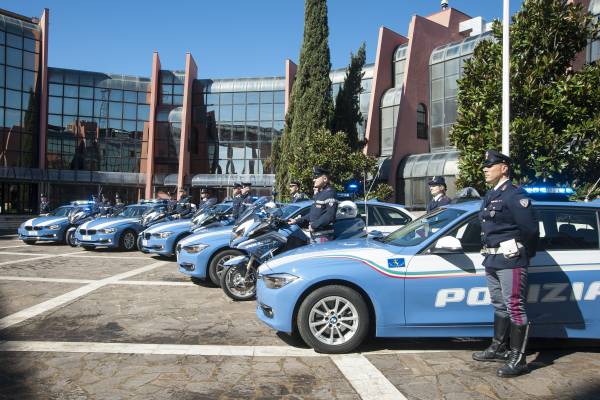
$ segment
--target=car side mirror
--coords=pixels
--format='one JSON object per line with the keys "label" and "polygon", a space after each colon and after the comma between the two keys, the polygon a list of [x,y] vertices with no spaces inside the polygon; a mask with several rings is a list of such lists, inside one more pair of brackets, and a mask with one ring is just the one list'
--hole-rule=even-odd
{"label": "car side mirror", "polygon": [[382,232],[377,230],[372,230],[374,231],[369,232],[367,236],[369,239],[378,240],[382,239],[384,236]]}
{"label": "car side mirror", "polygon": [[438,240],[434,246],[431,250],[431,253],[438,254],[451,254],[462,253],[463,249],[460,240],[454,237],[450,236],[444,236]]}

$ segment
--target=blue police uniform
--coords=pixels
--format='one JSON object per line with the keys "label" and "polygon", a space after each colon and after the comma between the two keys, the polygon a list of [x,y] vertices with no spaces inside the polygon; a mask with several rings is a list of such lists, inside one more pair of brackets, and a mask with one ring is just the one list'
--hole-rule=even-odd
{"label": "blue police uniform", "polygon": [[[430,212],[438,208],[438,207],[450,204],[451,201],[449,197],[442,193],[442,196],[437,199],[432,199],[426,208],[426,212]],[[446,189],[446,185],[444,177],[438,176],[434,176],[429,180],[428,185],[431,186],[444,186]]]}
{"label": "blue police uniform", "polygon": [[308,200],[308,198],[305,194],[301,192],[296,192],[292,197],[292,203],[294,203]]}
{"label": "blue police uniform", "polygon": [[[249,191],[248,193],[242,195],[242,194],[237,195],[233,200],[232,205],[232,215],[235,220],[243,213],[245,209],[248,205],[252,204],[252,198]],[[245,186],[249,186],[249,184],[242,184]]]}
{"label": "blue police uniform", "polygon": [[[508,179],[497,187],[487,192],[481,206],[479,214],[482,230],[482,249],[487,283],[494,311],[494,336],[491,345],[483,351],[474,353],[473,358],[478,361],[506,361],[505,365],[497,371],[499,377],[510,377],[520,375],[526,371],[525,350],[528,333],[528,322],[526,312],[527,286],[527,269],[530,257],[534,256],[539,235],[538,222],[526,192],[521,188],[513,185]],[[494,150],[488,150],[486,154],[485,167],[489,168],[500,163],[506,164],[510,169],[511,162],[510,158]],[[510,350],[506,349],[509,341]]]}
{"label": "blue police uniform", "polygon": [[51,209],[50,210],[50,205],[48,201],[42,201],[40,202],[39,213],[41,214],[45,214],[50,213]]}
{"label": "blue police uniform", "polygon": [[[309,222],[310,226],[312,241],[319,243],[329,241],[334,239],[334,223],[336,218],[337,204],[337,194],[333,186],[327,184],[313,198],[314,202],[308,214],[298,219],[297,223]],[[316,179],[323,175],[329,175],[325,169],[318,167],[313,167],[313,177]]]}

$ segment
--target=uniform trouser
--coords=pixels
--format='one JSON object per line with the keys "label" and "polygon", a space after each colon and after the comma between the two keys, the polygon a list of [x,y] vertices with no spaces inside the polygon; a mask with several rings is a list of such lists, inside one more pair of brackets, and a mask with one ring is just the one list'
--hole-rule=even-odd
{"label": "uniform trouser", "polygon": [[328,234],[312,233],[311,234],[311,242],[314,243],[323,243],[334,240],[334,236],[333,233]]}
{"label": "uniform trouser", "polygon": [[527,268],[525,267],[510,269],[503,269],[499,270],[490,268],[485,269],[486,273],[487,283],[495,313],[504,317],[509,317],[512,323],[518,325],[526,325],[528,321],[526,313],[527,291]]}

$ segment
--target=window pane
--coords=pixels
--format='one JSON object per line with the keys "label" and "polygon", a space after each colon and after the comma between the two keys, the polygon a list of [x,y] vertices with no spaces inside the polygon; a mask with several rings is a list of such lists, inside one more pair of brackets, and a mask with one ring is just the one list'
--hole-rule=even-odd
{"label": "window pane", "polygon": [[135,120],[136,118],[136,112],[137,106],[134,104],[125,103],[124,105],[123,112],[123,118],[126,119]]}
{"label": "window pane", "polygon": [[21,49],[23,45],[22,37],[8,33],[7,32],[6,39],[6,44],[9,46],[15,47]]}
{"label": "window pane", "polygon": [[445,101],[444,116],[444,124],[450,124],[455,122],[456,121],[457,111],[457,104],[456,99],[449,99]]}
{"label": "window pane", "polygon": [[122,116],[122,113],[123,107],[122,103],[116,102],[110,102],[109,113],[109,118],[119,118],[119,120]]}
{"label": "window pane", "polygon": [[135,92],[129,91],[125,91],[124,94],[124,101],[133,103],[137,102],[137,93]]}
{"label": "window pane", "polygon": [[[0,45],[0,64],[4,64],[5,62],[5,47]],[[1,34],[1,30],[0,32]]]}
{"label": "window pane", "polygon": [[247,102],[248,104],[253,103],[259,103],[259,92],[247,92]]}
{"label": "window pane", "polygon": [[69,97],[78,97],[78,88],[77,86],[69,85],[65,85],[64,88],[64,96]]}
{"label": "window pane", "polygon": [[138,98],[138,103],[149,103],[149,93],[145,92],[138,92],[137,96]]}
{"label": "window pane", "polygon": [[49,99],[49,113],[60,114],[62,114],[62,99],[59,97],[54,97],[50,96]]}
{"label": "window pane", "polygon": [[246,120],[249,121],[257,121],[259,118],[259,105],[257,104],[249,104],[247,107],[247,116]]}
{"label": "window pane", "polygon": [[230,93],[221,93],[220,96],[220,104],[232,104],[233,97],[232,95],[234,94]]}
{"label": "window pane", "polygon": [[209,105],[218,105],[219,103],[219,96],[218,94],[208,93],[206,97],[206,104]]}
{"label": "window pane", "polygon": [[22,70],[17,68],[10,67],[6,67],[6,87],[14,89],[21,90],[22,84]]}
{"label": "window pane", "polygon": [[381,124],[382,128],[389,128],[393,127],[394,123],[393,118],[393,108],[391,107],[386,107],[381,110]]}
{"label": "window pane", "polygon": [[596,216],[596,212],[592,211],[582,211],[570,209],[568,210],[557,210],[548,209],[539,211],[540,231],[540,238],[538,246],[538,251],[554,250],[567,250],[598,249],[598,230]]}
{"label": "window pane", "polygon": [[21,107],[21,99],[22,101],[21,93],[20,91],[8,90],[6,90],[6,107],[14,108],[16,109],[20,109]]}
{"label": "window pane", "polygon": [[431,87],[431,100],[438,100],[442,99],[444,94],[444,90],[443,86],[444,84],[444,80],[442,79],[437,79],[433,81],[432,80]]}
{"label": "window pane", "polygon": [[38,58],[37,54],[25,51],[24,53],[23,51],[23,68],[37,71],[38,69],[37,56]]}
{"label": "window pane", "polygon": [[184,85],[174,85],[172,91],[173,89],[173,94],[178,95],[183,95],[184,87]]}
{"label": "window pane", "polygon": [[[274,104],[270,103],[265,104],[261,103],[260,108],[260,119],[263,121],[269,121],[273,119],[273,105]],[[262,100],[262,93],[261,95],[261,102]],[[271,92],[267,92],[271,94],[273,93]]]}
{"label": "window pane", "polygon": [[234,104],[245,104],[246,102],[246,93],[244,92],[237,92],[239,93],[234,93],[234,99],[233,97]]}
{"label": "window pane", "polygon": [[148,121],[149,119],[149,113],[150,109],[149,105],[138,105],[137,108],[137,119],[139,120]]}
{"label": "window pane", "polygon": [[220,109],[219,120],[224,121],[232,121],[232,106],[221,106]]}
{"label": "window pane", "polygon": [[454,75],[459,73],[459,59],[456,59],[448,61],[445,64],[445,75],[447,76]]}
{"label": "window pane", "polygon": [[440,64],[435,64],[431,66],[431,79],[436,79],[443,78],[444,74],[444,64],[442,63],[438,63]]}
{"label": "window pane", "polygon": [[273,103],[273,92],[269,92],[271,91],[267,92],[260,92],[260,102],[263,103]]}
{"label": "window pane", "polygon": [[80,88],[79,86],[79,97],[87,99],[92,99],[93,97],[93,89],[94,88],[81,86]]}
{"label": "window pane", "polygon": [[62,96],[63,94],[62,92],[63,88],[61,84],[54,84],[50,83],[49,86],[49,95],[56,96]]}
{"label": "window pane", "polygon": [[22,90],[26,92],[33,91],[34,93],[36,88],[35,86],[36,82],[35,75],[36,74],[32,71],[23,70],[23,77]]}
{"label": "window pane", "polygon": [[8,47],[10,48],[6,48],[6,64],[9,65],[17,67],[22,67],[22,55],[23,57],[22,51],[17,49],[12,48]]}
{"label": "window pane", "polygon": [[93,113],[93,104],[91,100],[79,100],[79,114],[80,116],[84,116],[91,117]]}
{"label": "window pane", "polygon": [[431,107],[432,105],[430,118],[432,126],[441,125],[443,122],[443,102],[441,101],[432,101],[431,105]]}
{"label": "window pane", "polygon": [[1,65],[0,66],[0,87],[5,87],[5,66]]}
{"label": "window pane", "polygon": [[123,91],[121,90],[117,90],[113,89],[108,91],[110,92],[109,96],[109,99],[115,101],[122,101],[123,97]]}
{"label": "window pane", "polygon": [[64,98],[63,100],[63,104],[64,114],[75,115],[77,115],[77,99]]}
{"label": "window pane", "polygon": [[283,91],[278,91],[274,92],[274,103],[285,103],[285,92]]}
{"label": "window pane", "polygon": [[233,119],[239,121],[243,121],[246,119],[245,112],[245,105],[243,104],[241,105],[234,105],[233,108]]}
{"label": "window pane", "polygon": [[445,79],[445,97],[455,97],[457,93],[457,85],[458,75],[452,75],[454,76],[450,76]]}
{"label": "window pane", "polygon": [[274,119],[277,120],[283,120],[285,116],[284,113],[284,105],[282,104],[275,104],[274,109]]}

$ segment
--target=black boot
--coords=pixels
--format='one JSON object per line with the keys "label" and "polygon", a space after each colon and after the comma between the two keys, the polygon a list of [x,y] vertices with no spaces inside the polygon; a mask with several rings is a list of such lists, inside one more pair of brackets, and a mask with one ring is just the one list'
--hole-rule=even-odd
{"label": "black boot", "polygon": [[483,351],[475,352],[472,355],[473,359],[477,361],[491,362],[507,362],[509,353],[507,344],[508,342],[508,336],[510,325],[510,318],[494,313],[494,336],[491,345]]}
{"label": "black boot", "polygon": [[527,343],[529,328],[529,324],[521,325],[511,324],[510,335],[510,352],[509,359],[503,367],[497,370],[497,375],[500,377],[513,377],[518,376],[528,371],[526,360],[525,351]]}

